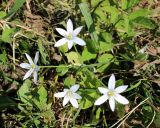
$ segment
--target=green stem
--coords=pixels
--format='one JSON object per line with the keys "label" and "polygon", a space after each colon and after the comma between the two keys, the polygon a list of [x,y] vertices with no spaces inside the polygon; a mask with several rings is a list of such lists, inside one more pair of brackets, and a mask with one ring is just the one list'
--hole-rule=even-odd
{"label": "green stem", "polygon": [[[113,58],[112,60],[100,63],[89,64],[89,65],[84,64],[76,65],[72,64],[66,65],[58,65],[44,66],[38,66],[41,68],[55,68],[59,67],[64,68],[79,67],[92,67],[102,65],[104,64],[116,62],[115,58],[114,60]],[[119,61],[118,60],[118,62],[119,62]]]}

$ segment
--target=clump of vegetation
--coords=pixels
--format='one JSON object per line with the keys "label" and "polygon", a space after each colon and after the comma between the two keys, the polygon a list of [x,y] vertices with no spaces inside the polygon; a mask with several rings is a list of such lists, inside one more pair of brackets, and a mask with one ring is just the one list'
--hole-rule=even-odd
{"label": "clump of vegetation", "polygon": [[160,74],[159,76],[160,68],[160,44],[159,40],[160,32],[160,23],[159,2],[155,0],[145,1],[147,0],[123,0],[119,1],[115,0],[53,0],[2,0],[0,6],[0,86],[0,113],[1,111],[0,123],[2,128],[27,128],[31,127],[40,128],[60,128],[58,127],[75,128],[82,127],[82,128],[105,127],[115,128],[122,127],[148,128],[151,127],[156,128],[160,127]]}

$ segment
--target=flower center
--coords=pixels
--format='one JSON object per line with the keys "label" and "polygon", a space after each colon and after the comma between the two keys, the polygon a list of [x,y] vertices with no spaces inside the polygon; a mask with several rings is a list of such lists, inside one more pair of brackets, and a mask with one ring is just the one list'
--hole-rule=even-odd
{"label": "flower center", "polygon": [[35,66],[34,63],[33,65],[32,63],[31,68],[33,68],[34,70]]}
{"label": "flower center", "polygon": [[108,90],[108,96],[111,97],[115,95],[115,91],[114,90],[110,90],[109,92]]}
{"label": "flower center", "polygon": [[73,37],[73,35],[71,33],[67,35],[67,39],[71,40]]}
{"label": "flower center", "polygon": [[72,91],[68,91],[67,94],[68,97],[71,98],[73,97],[73,95]]}

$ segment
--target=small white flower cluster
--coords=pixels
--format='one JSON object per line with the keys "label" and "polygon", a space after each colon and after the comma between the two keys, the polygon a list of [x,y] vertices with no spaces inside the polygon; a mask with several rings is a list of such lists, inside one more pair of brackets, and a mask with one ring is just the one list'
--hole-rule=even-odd
{"label": "small white flower cluster", "polygon": [[[116,82],[114,74],[113,73],[109,79],[108,86],[108,88],[100,87],[98,87],[98,89],[103,95],[96,100],[94,104],[96,105],[100,105],[104,103],[105,101],[109,100],[109,104],[112,111],[116,110],[115,109],[115,100],[120,103],[123,104],[128,104],[129,102],[126,98],[120,95],[120,93],[124,92],[127,88],[128,87],[127,85],[123,85],[116,88],[115,89],[115,84]],[[73,24],[71,20],[69,19],[67,22],[67,31],[63,29],[59,28],[56,28],[56,29],[61,36],[65,37],[61,39],[55,43],[55,47],[58,47],[67,43],[68,47],[68,49],[71,49],[74,43],[78,44],[82,46],[86,45],[86,44],[83,40],[76,36],[81,32],[82,26],[77,28],[74,31],[73,28]],[[78,108],[79,106],[77,101],[78,99],[82,99],[82,97],[77,93],[75,92],[79,90],[80,85],[76,84],[77,85],[73,85],[70,89],[64,89],[64,91],[62,92],[55,93],[54,96],[60,98],[64,97],[63,102],[63,106],[64,106],[69,102],[71,103],[73,107]],[[24,80],[31,76],[33,72],[34,82],[35,83],[37,83],[38,76],[37,74],[40,68],[39,67],[37,64],[39,57],[39,52],[36,52],[36,54],[34,60],[34,62],[31,58],[27,53],[25,54],[29,62],[30,63],[21,63],[20,66],[21,67],[29,70],[25,75],[23,79]]]}
{"label": "small white flower cluster", "polygon": [[[116,82],[114,74],[113,73],[109,79],[108,86],[108,88],[100,87],[98,87],[98,90],[104,95],[102,96],[96,100],[94,104],[96,105],[100,105],[104,103],[105,101],[109,100],[109,104],[112,111],[116,110],[115,109],[115,100],[120,103],[125,105],[129,103],[129,101],[124,97],[119,94],[123,92],[127,89],[128,86],[127,85],[123,85],[116,88],[115,89],[115,84]],[[75,93],[79,88],[79,85],[74,85],[69,89],[65,89],[63,90],[65,91],[54,94],[55,97],[64,97],[63,103],[63,107],[64,106],[70,101],[73,107],[74,106],[75,108],[79,108],[78,107],[77,99],[81,99],[82,98],[79,94]]]}

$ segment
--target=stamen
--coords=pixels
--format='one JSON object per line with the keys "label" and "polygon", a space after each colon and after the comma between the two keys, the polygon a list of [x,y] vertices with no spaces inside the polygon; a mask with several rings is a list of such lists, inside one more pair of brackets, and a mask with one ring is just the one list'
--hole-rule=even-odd
{"label": "stamen", "polygon": [[67,39],[71,40],[73,38],[72,34],[68,34],[67,37]]}
{"label": "stamen", "polygon": [[73,96],[72,91],[68,91],[67,93],[68,97],[72,98]]}
{"label": "stamen", "polygon": [[114,90],[110,90],[108,93],[108,96],[111,97],[115,95],[115,94]]}

